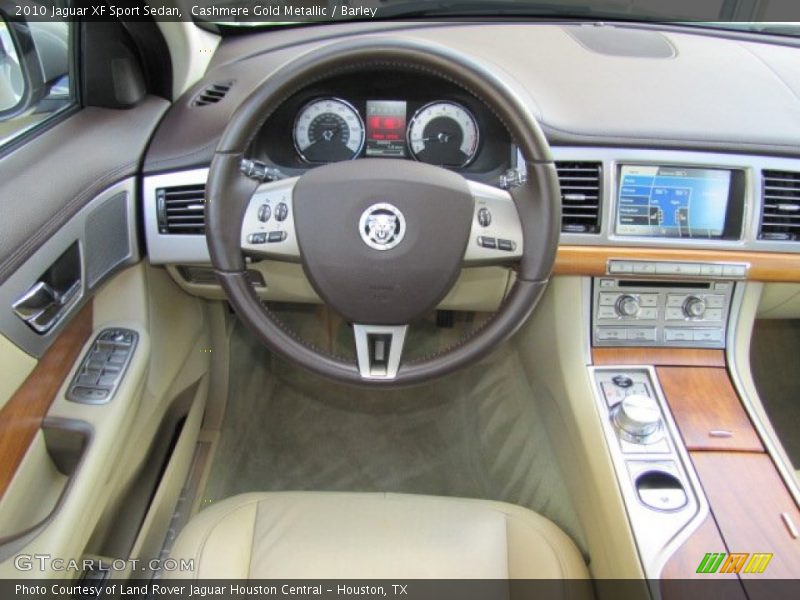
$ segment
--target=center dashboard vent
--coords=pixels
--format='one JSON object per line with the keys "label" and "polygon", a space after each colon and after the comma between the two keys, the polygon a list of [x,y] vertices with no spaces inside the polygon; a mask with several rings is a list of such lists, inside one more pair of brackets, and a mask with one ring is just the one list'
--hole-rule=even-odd
{"label": "center dashboard vent", "polygon": [[762,174],[763,184],[763,202],[759,235],[759,239],[767,240],[788,241],[800,240],[800,172],[794,172],[770,170],[763,170]]}
{"label": "center dashboard vent", "polygon": [[192,101],[192,106],[205,106],[217,103],[223,99],[233,85],[233,81],[227,81],[214,83],[203,89]]}
{"label": "center dashboard vent", "polygon": [[602,175],[602,166],[600,162],[564,162],[560,161],[556,163],[562,196],[562,233],[574,233],[595,234],[600,232]]}
{"label": "center dashboard vent", "polygon": [[159,233],[166,234],[205,234],[205,184],[188,185],[162,188],[156,189],[156,198]]}

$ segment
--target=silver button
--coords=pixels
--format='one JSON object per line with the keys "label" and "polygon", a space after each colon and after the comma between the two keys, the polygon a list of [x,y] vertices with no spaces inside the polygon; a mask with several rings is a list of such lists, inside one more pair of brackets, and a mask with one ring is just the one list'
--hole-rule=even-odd
{"label": "silver button", "polygon": [[632,341],[656,341],[656,332],[655,328],[637,328],[635,329],[629,329],[627,332],[627,340]]}
{"label": "silver button", "polygon": [[675,266],[675,274],[680,275],[686,275],[693,276],[700,275],[700,266],[696,264],[677,263]]}
{"label": "silver button", "polygon": [[722,337],[722,331],[719,329],[696,329],[693,333],[693,341],[710,342],[717,342],[721,341]]}
{"label": "silver button", "polygon": [[606,328],[601,327],[597,329],[597,340],[626,340],[626,334],[624,329]]}
{"label": "silver button", "polygon": [[597,314],[597,318],[602,319],[617,319],[617,313],[613,306],[610,307],[602,306],[598,308]]}
{"label": "silver button", "polygon": [[723,317],[723,310],[716,308],[714,309],[707,309],[704,314],[704,320],[711,321],[721,321]]}
{"label": "silver button", "polygon": [[710,295],[705,297],[706,303],[709,308],[720,308],[724,307],[725,303],[725,297],[717,295]]}
{"label": "silver button", "polygon": [[684,302],[685,302],[686,296],[680,296],[670,295],[667,299],[667,307],[682,307]]}
{"label": "silver button", "polygon": [[728,277],[744,277],[746,273],[746,268],[742,265],[723,265],[723,276]]}
{"label": "silver button", "polygon": [[656,274],[656,265],[653,263],[649,263],[642,262],[638,263],[633,263],[633,274]]}
{"label": "silver button", "polygon": [[614,306],[620,294],[610,293],[600,293],[599,304],[601,306]]}
{"label": "silver button", "polygon": [[666,309],[665,314],[665,320],[684,320],[685,316],[682,308],[678,307],[672,307]]}
{"label": "silver button", "polygon": [[723,275],[723,270],[721,265],[701,265],[700,270],[700,274],[704,276],[711,276],[718,277]]}
{"label": "silver button", "polygon": [[640,296],[640,305],[643,307],[656,307],[658,304],[658,296],[654,294],[644,294]]}
{"label": "silver button", "polygon": [[658,318],[658,308],[642,308],[639,313],[638,318],[648,320],[654,320]]}
{"label": "silver button", "polygon": [[666,328],[664,333],[665,333],[665,342],[688,341],[694,341],[693,331],[689,329],[673,328]]}
{"label": "silver button", "polygon": [[656,263],[656,270],[657,274],[666,275],[673,275],[677,273],[677,265],[674,263]]}
{"label": "silver button", "polygon": [[630,262],[616,261],[610,261],[609,268],[609,273],[633,273],[633,267]]}

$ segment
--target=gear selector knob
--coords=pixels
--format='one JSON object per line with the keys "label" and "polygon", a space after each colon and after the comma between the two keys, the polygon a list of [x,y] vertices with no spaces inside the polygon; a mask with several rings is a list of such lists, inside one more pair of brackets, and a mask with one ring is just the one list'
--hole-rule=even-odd
{"label": "gear selector knob", "polygon": [[639,442],[657,432],[661,424],[661,414],[657,402],[649,396],[641,394],[632,394],[627,396],[621,401],[613,415],[613,421],[623,438],[635,442]]}

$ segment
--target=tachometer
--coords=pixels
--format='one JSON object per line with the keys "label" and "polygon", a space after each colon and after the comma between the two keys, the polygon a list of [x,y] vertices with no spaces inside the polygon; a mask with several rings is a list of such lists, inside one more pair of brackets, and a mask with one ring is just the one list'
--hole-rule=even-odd
{"label": "tachometer", "polygon": [[409,125],[408,137],[411,154],[419,161],[441,166],[462,167],[470,163],[477,154],[479,139],[478,127],[475,119],[466,108],[453,102],[437,101],[424,106],[416,112]]}
{"label": "tachometer", "polygon": [[363,121],[357,110],[350,103],[338,98],[321,98],[313,101],[303,107],[296,117],[293,133],[295,147],[299,155],[308,162],[335,162],[353,159],[360,153],[364,143],[365,131]]}

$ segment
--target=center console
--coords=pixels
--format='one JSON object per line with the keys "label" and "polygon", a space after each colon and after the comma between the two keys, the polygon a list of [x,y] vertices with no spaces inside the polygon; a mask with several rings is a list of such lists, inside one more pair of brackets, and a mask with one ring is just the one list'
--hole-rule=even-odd
{"label": "center console", "polygon": [[724,347],[735,281],[746,277],[748,265],[736,263],[702,263],[624,260],[610,260],[608,264],[608,277],[595,278],[593,282],[593,330],[592,341],[595,346],[654,346],[720,348]]}
{"label": "center console", "polygon": [[591,368],[596,391],[595,396],[622,494],[646,574],[651,579],[657,579],[669,557],[687,536],[693,525],[702,522],[708,514],[708,506],[657,379],[653,367],[601,366]]}
{"label": "center console", "polygon": [[[593,279],[592,340],[594,346],[635,346],[724,348],[735,282],[746,279],[749,267],[746,263],[721,261],[717,262],[613,259],[607,261],[606,276]],[[712,248],[724,242],[731,243],[741,239],[745,212],[745,172],[739,169],[722,169],[691,166],[623,163],[616,166],[616,201],[614,205],[613,236],[621,241],[638,243],[658,240],[665,245],[674,246],[689,244]]]}

